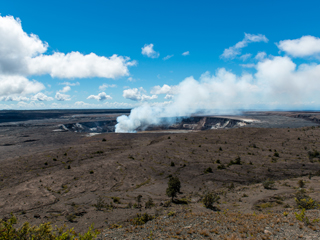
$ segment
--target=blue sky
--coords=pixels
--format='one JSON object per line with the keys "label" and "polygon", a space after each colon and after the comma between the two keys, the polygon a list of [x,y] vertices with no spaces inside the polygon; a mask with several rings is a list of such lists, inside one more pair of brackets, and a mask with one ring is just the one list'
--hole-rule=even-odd
{"label": "blue sky", "polygon": [[[191,96],[181,90],[185,80],[192,76],[195,81],[212,88],[206,99],[217,103],[216,99],[233,99],[226,107],[230,108],[267,109],[319,109],[319,97],[312,91],[320,85],[318,78],[320,31],[318,24],[320,20],[318,1],[116,1],[23,1],[9,0],[0,3],[0,93],[0,109],[77,108],[129,108],[146,104],[163,106]],[[243,76],[247,76],[245,81],[250,84],[243,88],[236,84],[243,81]],[[221,69],[233,75],[235,81],[229,81]],[[301,84],[314,86],[304,89],[309,94],[302,94]],[[288,72],[279,72],[275,65],[282,69],[288,66]],[[215,89],[228,92],[228,94],[215,94]],[[299,67],[305,69],[305,65],[312,70],[298,71]],[[275,72],[275,76],[267,75],[271,71]],[[229,48],[231,55],[224,54]],[[295,64],[293,71],[288,65]],[[251,95],[250,101],[243,97]],[[308,78],[312,79],[305,83],[301,83]],[[115,59],[109,59],[116,53]],[[292,85],[289,79],[295,79]],[[86,57],[93,52],[91,58]],[[221,107],[214,104],[215,109]],[[224,83],[217,87],[218,82]],[[252,91],[257,91],[251,97]]]}

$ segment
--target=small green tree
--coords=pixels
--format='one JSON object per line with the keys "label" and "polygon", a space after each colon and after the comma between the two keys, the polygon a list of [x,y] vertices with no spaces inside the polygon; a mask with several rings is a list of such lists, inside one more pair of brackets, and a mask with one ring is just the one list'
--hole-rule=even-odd
{"label": "small green tree", "polygon": [[181,192],[180,191],[181,185],[179,178],[178,180],[178,177],[171,177],[169,180],[168,185],[168,189],[167,187],[166,192],[167,196],[172,198],[172,202],[173,200],[173,198],[176,197],[177,193]]}

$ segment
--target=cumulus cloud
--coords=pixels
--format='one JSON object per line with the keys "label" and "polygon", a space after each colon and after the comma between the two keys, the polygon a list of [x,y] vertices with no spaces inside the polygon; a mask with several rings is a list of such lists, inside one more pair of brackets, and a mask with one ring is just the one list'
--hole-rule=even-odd
{"label": "cumulus cloud", "polygon": [[167,95],[163,98],[168,99],[173,99],[174,97],[174,95],[169,94],[165,94]]}
{"label": "cumulus cloud", "polygon": [[258,52],[256,56],[255,55],[255,59],[259,60],[259,61],[263,60],[266,56],[267,54],[264,52]]}
{"label": "cumulus cloud", "polygon": [[108,88],[114,88],[118,86],[115,84],[106,84],[104,83],[103,85],[99,86],[99,90],[103,91],[104,90]]}
{"label": "cumulus cloud", "polygon": [[118,56],[115,54],[109,58],[102,56],[98,56],[93,53],[87,54],[89,55],[84,55],[78,52],[73,52],[65,54],[57,52],[51,55],[41,55],[30,59],[28,63],[28,75],[37,75],[50,74],[51,77],[64,78],[86,78],[90,77],[115,78],[129,75],[128,66],[132,66],[136,64],[135,60],[130,62],[130,58],[126,57]]}
{"label": "cumulus cloud", "polygon": [[157,95],[147,96],[149,95],[144,94],[145,90],[143,88],[137,89],[139,88],[134,88],[130,89],[127,89],[123,91],[123,97],[127,99],[130,99],[134,101],[143,101],[155,99],[157,98]]}
{"label": "cumulus cloud", "polygon": [[312,36],[304,36],[300,38],[292,40],[286,40],[280,41],[277,45],[280,50],[294,57],[304,57],[317,55],[318,57],[320,53],[320,38],[319,38]]}
{"label": "cumulus cloud", "polygon": [[81,84],[78,82],[73,83],[69,82],[61,82],[63,83],[59,83],[59,85],[73,86],[77,86]]}
{"label": "cumulus cloud", "polygon": [[66,86],[64,87],[62,87],[64,88],[58,91],[64,93],[65,93],[71,90],[71,87],[70,86]]}
{"label": "cumulus cloud", "polygon": [[18,102],[16,106],[20,108],[26,109],[30,109],[43,108],[45,107],[45,104],[42,102],[38,102],[32,101],[30,102]]}
{"label": "cumulus cloud", "polygon": [[33,94],[39,92],[44,89],[45,89],[45,87],[42,83],[35,81],[36,80],[31,81],[26,78],[22,76],[13,75],[7,76],[9,75],[1,75],[0,73],[0,96],[7,96],[17,94],[15,95],[20,95],[24,96],[28,94]]}
{"label": "cumulus cloud", "polygon": [[160,54],[158,53],[160,52],[156,52],[153,48],[154,45],[152,43],[150,44],[145,44],[143,48],[141,48],[142,50],[141,54],[142,53],[144,55],[145,55],[150,58],[158,58]]}
{"label": "cumulus cloud", "polygon": [[158,85],[159,86],[155,86],[151,89],[150,93],[153,94],[159,95],[160,94],[166,94],[171,92],[172,88],[173,87],[168,86],[170,85],[164,84],[162,87]]}
{"label": "cumulus cloud", "polygon": [[27,101],[31,100],[27,97],[19,96],[9,96],[5,97],[0,97],[0,101],[7,101],[5,102],[14,101]]}
{"label": "cumulus cloud", "polygon": [[27,34],[22,28],[20,19],[9,16],[0,17],[0,84],[1,88],[0,92],[0,96],[15,94],[20,94],[37,93],[44,89],[44,85],[38,82],[28,80],[26,76],[49,74],[53,77],[62,78],[80,78],[93,77],[114,78],[122,76],[129,76],[128,66],[136,65],[136,61],[130,61],[130,58],[116,55],[110,57],[98,56],[93,53],[85,55],[78,52],[65,53],[57,52],[51,54],[46,54],[48,47],[48,43],[41,41],[37,35],[33,34]]}
{"label": "cumulus cloud", "polygon": [[186,56],[190,55],[189,51],[185,51],[187,52],[183,52],[182,55],[182,56]]}
{"label": "cumulus cloud", "polygon": [[48,96],[40,92],[38,93],[32,97],[31,96],[31,100],[36,101],[52,101],[53,99],[52,97],[48,97]]}
{"label": "cumulus cloud", "polygon": [[249,43],[256,42],[268,42],[268,40],[264,35],[260,34],[254,35],[256,34],[249,34],[245,33],[245,35],[244,39],[233,46],[232,46],[227,49],[225,49],[223,53],[220,57],[226,59],[234,59],[236,56],[241,54],[241,52],[242,48],[247,47]]}
{"label": "cumulus cloud", "polygon": [[59,101],[67,101],[71,100],[70,95],[65,94],[58,92],[57,92],[55,96],[55,99]]}
{"label": "cumulus cloud", "polygon": [[86,98],[89,99],[95,99],[99,101],[108,100],[108,99],[112,99],[112,98],[111,96],[106,94],[105,92],[102,92],[97,95],[91,95],[88,97]]}
{"label": "cumulus cloud", "polygon": [[167,56],[163,58],[163,60],[167,60],[173,57],[175,55],[167,55]]}

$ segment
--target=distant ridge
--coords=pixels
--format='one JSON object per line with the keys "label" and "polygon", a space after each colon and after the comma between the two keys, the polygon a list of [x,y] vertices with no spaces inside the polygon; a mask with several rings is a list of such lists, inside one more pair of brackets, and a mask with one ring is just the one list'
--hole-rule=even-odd
{"label": "distant ridge", "polygon": [[32,120],[36,120],[52,118],[57,118],[68,115],[81,114],[111,114],[116,113],[114,114],[121,113],[125,114],[131,112],[131,109],[54,109],[50,110],[0,110],[0,123],[9,122],[14,122]]}

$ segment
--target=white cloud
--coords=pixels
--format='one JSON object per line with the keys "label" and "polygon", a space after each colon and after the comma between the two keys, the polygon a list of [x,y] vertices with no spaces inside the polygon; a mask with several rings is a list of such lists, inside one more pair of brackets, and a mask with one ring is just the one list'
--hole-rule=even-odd
{"label": "white cloud", "polygon": [[191,76],[185,79],[177,86],[178,91],[175,95],[171,103],[162,107],[155,106],[151,104],[144,104],[132,110],[129,116],[124,115],[117,118],[116,132],[131,132],[140,127],[144,128],[150,125],[165,124],[163,117],[167,119],[171,117],[188,116],[198,113],[200,111],[205,114],[236,114],[240,113],[235,109],[261,109],[265,110],[280,109],[289,110],[310,108],[319,109],[320,105],[320,64],[301,64],[298,66],[287,56],[277,56],[268,58],[256,64],[256,74],[243,73],[242,75],[237,75],[223,68],[218,70],[213,76],[209,72],[203,73],[198,81]]}
{"label": "white cloud", "polygon": [[174,97],[174,95],[169,94],[165,94],[167,95],[163,98],[166,99],[173,99]]}
{"label": "white cloud", "polygon": [[187,52],[183,52],[182,55],[185,56],[190,55],[189,51],[185,51]]}
{"label": "white cloud", "polygon": [[9,96],[5,97],[0,97],[0,101],[7,101],[5,102],[12,101],[27,101],[31,100],[27,97],[19,96]]}
{"label": "white cloud", "polygon": [[0,96],[7,96],[11,95],[16,94],[24,96],[28,94],[31,94],[36,93],[44,89],[45,89],[45,87],[42,83],[35,81],[36,80],[31,81],[26,78],[22,76],[12,75],[11,76],[5,75],[0,75]]}
{"label": "white cloud", "polygon": [[147,45],[149,44],[145,44],[143,48],[141,48],[142,50],[141,54],[142,53],[144,55],[145,55],[150,58],[158,58],[160,54],[159,53],[159,52],[154,51],[153,46],[155,46],[151,43],[152,44]]}
{"label": "white cloud", "polygon": [[114,88],[118,86],[115,84],[106,84],[104,83],[103,85],[99,86],[99,90],[103,91],[104,90],[108,88]]}
{"label": "white cloud", "polygon": [[77,86],[81,84],[78,82],[73,83],[67,82],[62,82],[64,83],[59,83],[59,85],[73,86]]}
{"label": "white cloud", "polygon": [[29,109],[44,108],[45,106],[46,105],[42,102],[36,102],[32,101],[28,103],[24,102],[18,102],[16,106],[20,108]]}
{"label": "white cloud", "polygon": [[59,92],[65,93],[71,90],[71,87],[69,86],[65,86],[65,88],[64,86],[62,90],[59,90]]}
{"label": "white cloud", "polygon": [[162,87],[158,85],[159,86],[155,86],[151,89],[150,93],[153,94],[159,95],[160,94],[165,94],[170,93],[172,88],[168,85],[166,84],[165,83]]}
{"label": "white cloud", "polygon": [[[0,97],[15,95],[25,96],[27,94],[35,94],[45,89],[43,84],[34,80],[28,80],[26,76],[49,74],[53,77],[64,78],[82,78],[93,77],[114,78],[122,76],[129,76],[129,71],[127,67],[137,65],[136,61],[130,61],[130,58],[121,56],[114,55],[110,57],[98,56],[93,53],[85,55],[78,52],[64,53],[56,52],[52,54],[46,54],[48,47],[48,43],[41,41],[37,35],[33,34],[27,34],[22,28],[20,19],[9,16],[0,16]],[[79,83],[71,83],[65,82],[64,85],[68,86],[79,85]],[[59,99],[69,99],[60,94],[55,96]]]}
{"label": "white cloud", "polygon": [[163,60],[167,60],[173,57],[175,55],[167,55],[167,56],[163,58]]}
{"label": "white cloud", "polygon": [[108,99],[112,99],[112,98],[111,96],[106,94],[105,92],[102,92],[97,95],[91,95],[88,97],[86,98],[89,99],[95,99],[99,101],[108,100]]}
{"label": "white cloud", "polygon": [[36,75],[49,74],[53,77],[64,78],[74,78],[97,77],[114,78],[129,75],[128,66],[132,66],[136,64],[136,61],[130,61],[129,57],[125,57],[114,55],[110,57],[98,56],[93,53],[86,55],[84,55],[78,52],[64,53],[56,52],[51,55],[44,55],[48,48],[48,44],[41,41],[37,35],[33,34],[28,35],[28,34],[22,30],[21,21],[10,16],[0,17],[0,74],[20,75],[24,76],[31,75]]}
{"label": "white cloud", "polygon": [[89,55],[84,55],[78,52],[73,52],[65,54],[57,52],[52,55],[41,55],[30,59],[28,63],[28,75],[35,75],[50,74],[51,77],[66,78],[85,78],[92,77],[113,78],[130,75],[129,74],[128,66],[132,66],[137,63],[134,61],[129,62],[130,58],[114,55],[109,58],[102,56],[98,56],[93,53],[87,54]]}
{"label": "white cloud", "polygon": [[300,38],[292,40],[286,40],[280,41],[277,45],[279,49],[294,57],[302,57],[318,55],[319,57],[320,51],[320,38],[319,38],[312,36],[304,36]]}
{"label": "white cloud", "polygon": [[238,64],[242,67],[247,68],[253,68],[257,65],[253,64]]}
{"label": "white cloud", "polygon": [[241,60],[245,61],[253,55],[249,53],[248,53],[246,54],[245,54],[241,56],[240,57]]}
{"label": "white cloud", "polygon": [[59,101],[67,101],[71,100],[70,96],[69,95],[58,92],[57,92],[55,96],[55,99]]}
{"label": "white cloud", "polygon": [[134,88],[130,89],[127,89],[123,91],[123,97],[127,99],[130,99],[136,101],[142,101],[156,99],[157,97],[157,95],[155,95],[149,96],[141,93],[146,91],[142,88],[138,89],[139,88]]}
{"label": "white cloud", "polygon": [[245,35],[244,39],[233,46],[229,47],[229,48],[224,50],[223,54],[220,56],[221,58],[230,59],[234,59],[236,56],[241,54],[241,49],[245,47],[250,43],[255,42],[268,42],[268,40],[264,35],[260,34],[257,35],[253,34],[249,34],[245,33]]}
{"label": "white cloud", "polygon": [[258,52],[256,56],[255,55],[255,59],[259,60],[259,61],[263,60],[266,56],[267,54],[264,52]]}
{"label": "white cloud", "polygon": [[52,97],[48,97],[48,96],[40,92],[38,93],[32,97],[31,96],[31,100],[36,101],[52,101],[53,99]]}

